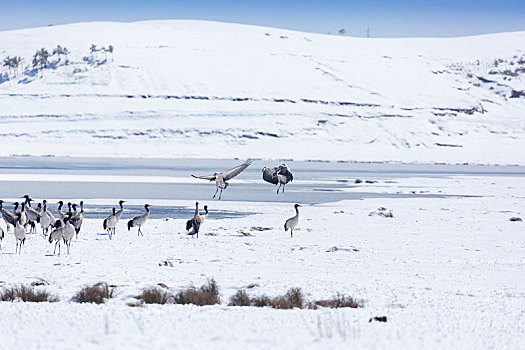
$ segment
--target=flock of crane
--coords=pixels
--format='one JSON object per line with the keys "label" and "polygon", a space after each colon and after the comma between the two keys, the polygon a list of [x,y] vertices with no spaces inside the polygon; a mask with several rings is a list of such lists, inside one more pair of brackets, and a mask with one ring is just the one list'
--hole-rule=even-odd
{"label": "flock of crane", "polygon": [[[61,211],[64,206],[64,201],[58,201],[57,217],[49,210],[45,199],[34,208],[30,204],[35,201],[27,194],[22,197],[26,200],[21,203],[15,201],[13,210],[9,211],[3,207],[4,201],[0,199],[0,213],[7,226],[7,232],[12,225],[16,242],[15,253],[20,254],[22,247],[25,243],[28,227],[30,233],[36,233],[36,225],[40,225],[43,234],[51,243],[55,242],[54,255],[58,246],[60,256],[60,243],[64,243],[69,255],[71,242],[74,237],[78,237],[84,218],[84,202],[80,201],[79,205],[69,202],[67,212]],[[204,176],[190,175],[195,178],[216,181],[216,192],[212,198],[215,198],[220,188],[219,201],[222,196],[222,191],[228,187],[228,181],[241,173],[251,164],[253,160],[249,159],[242,164],[225,172],[216,172],[212,175]],[[278,185],[277,194],[282,190],[284,194],[284,186],[294,179],[290,169],[286,164],[272,168],[263,167],[263,180],[274,185]],[[208,206],[204,206],[205,214],[199,214],[199,202],[195,202],[195,215],[185,223],[187,234],[198,237],[200,226],[208,216]],[[112,208],[112,212],[103,222],[103,227],[107,232],[111,240],[113,236],[118,222],[121,218],[124,211],[124,200],[119,200],[120,209]],[[146,212],[128,221],[128,232],[133,228],[138,228],[137,235],[143,235],[141,228],[149,218],[150,213],[149,204],[145,204],[144,207]],[[299,223],[299,204],[294,204],[296,215],[286,220],[284,225],[285,231],[290,230],[292,238],[294,229]],[[0,226],[0,244],[5,235],[3,230]]]}

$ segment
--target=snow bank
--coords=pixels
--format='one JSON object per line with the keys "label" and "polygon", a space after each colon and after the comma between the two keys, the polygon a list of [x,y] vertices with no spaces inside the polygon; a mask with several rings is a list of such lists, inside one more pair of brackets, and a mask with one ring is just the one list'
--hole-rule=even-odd
{"label": "snow bank", "polygon": [[[244,157],[374,161],[433,162],[460,162],[525,164],[522,158],[516,157],[515,150],[523,147],[525,138],[525,104],[523,98],[511,98],[513,91],[525,91],[525,33],[521,32],[446,39],[368,39],[324,35],[252,26],[199,21],[150,21],[133,23],[84,23],[0,32],[0,56],[22,56],[25,72],[5,72],[0,80],[0,135],[4,141],[0,156],[13,154],[193,158],[221,158]],[[43,47],[51,51],[57,45],[66,46],[71,52],[65,65],[65,58],[51,57],[51,66],[41,74],[30,67],[34,52]],[[115,53],[89,53],[91,43],[101,47],[115,46]]]}

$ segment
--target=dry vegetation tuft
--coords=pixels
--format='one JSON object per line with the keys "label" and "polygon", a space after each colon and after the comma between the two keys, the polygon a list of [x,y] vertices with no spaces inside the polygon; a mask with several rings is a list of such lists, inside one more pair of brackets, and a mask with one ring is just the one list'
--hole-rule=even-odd
{"label": "dry vegetation tuft", "polygon": [[343,295],[338,293],[336,296],[329,299],[319,300],[312,302],[308,303],[307,307],[311,309],[317,309],[318,307],[331,308],[359,308],[363,307],[362,302],[356,300],[351,297]]}
{"label": "dry vegetation tuft", "polygon": [[59,300],[57,296],[51,294],[46,291],[37,291],[34,287],[26,285],[20,285],[8,288],[4,288],[0,293],[0,301],[15,301],[19,300],[25,302],[58,302]]}
{"label": "dry vegetation tuft", "polygon": [[220,304],[219,292],[219,288],[214,279],[212,279],[207,281],[209,283],[203,285],[198,289],[192,286],[186,289],[179,292],[175,297],[175,303],[180,304],[192,304],[200,306],[218,304]]}
{"label": "dry vegetation tuft", "polygon": [[135,298],[142,300],[147,304],[165,304],[169,302],[172,297],[168,292],[161,289],[157,287],[152,287],[148,288],[144,288],[140,294]]}
{"label": "dry vegetation tuft", "polygon": [[86,286],[79,291],[73,298],[72,300],[81,303],[93,303],[100,304],[104,303],[108,299],[113,298],[114,294],[114,288],[110,287],[106,282],[100,282],[96,284],[91,286]]}
{"label": "dry vegetation tuft", "polygon": [[304,308],[304,298],[300,288],[290,288],[285,295],[271,298],[265,295],[258,296],[250,298],[244,289],[239,289],[230,299],[231,305],[238,306],[273,307],[271,308],[282,309]]}
{"label": "dry vegetation tuft", "polygon": [[239,289],[234,295],[230,297],[230,304],[233,306],[249,306],[251,305],[251,301],[245,289]]}
{"label": "dry vegetation tuft", "polygon": [[362,302],[357,301],[351,297],[340,294],[338,294],[333,298],[314,301],[310,302],[306,302],[303,294],[300,288],[290,288],[283,296],[271,297],[264,295],[253,297],[250,298],[244,289],[239,289],[230,299],[230,305],[235,306],[269,307],[277,309],[288,309],[299,308],[318,309],[319,307],[332,308],[341,308],[345,307],[354,308],[363,307]]}

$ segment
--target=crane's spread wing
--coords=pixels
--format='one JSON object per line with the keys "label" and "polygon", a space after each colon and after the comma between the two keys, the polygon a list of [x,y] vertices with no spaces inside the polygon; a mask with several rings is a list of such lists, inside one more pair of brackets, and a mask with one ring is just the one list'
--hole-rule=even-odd
{"label": "crane's spread wing", "polygon": [[225,181],[232,179],[243,171],[252,163],[252,159],[247,159],[243,164],[236,167],[230,170],[226,171],[222,173],[222,176]]}
{"label": "crane's spread wing", "polygon": [[215,175],[201,176],[196,176],[192,174],[191,176],[198,179],[203,179],[211,181],[215,181],[216,180],[216,176]]}
{"label": "crane's spread wing", "polygon": [[263,174],[263,180],[272,184],[278,184],[278,180],[277,178],[275,169],[265,168],[264,167]]}

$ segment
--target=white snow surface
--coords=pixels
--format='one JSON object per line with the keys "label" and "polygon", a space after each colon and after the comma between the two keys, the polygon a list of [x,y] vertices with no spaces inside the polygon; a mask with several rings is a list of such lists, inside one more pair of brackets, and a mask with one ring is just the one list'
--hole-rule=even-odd
{"label": "white snow surface", "polygon": [[[68,349],[73,348],[158,348],[231,349],[260,348],[451,349],[519,349],[525,347],[525,247],[523,243],[524,222],[510,222],[509,217],[523,217],[524,178],[497,176],[452,176],[441,178],[398,178],[395,183],[382,182],[375,187],[378,193],[415,193],[414,198],[378,198],[301,207],[300,224],[291,238],[282,228],[283,222],[294,214],[292,203],[259,203],[200,201],[213,209],[248,211],[256,214],[234,219],[216,219],[212,215],[203,223],[199,239],[182,234],[184,220],[149,220],[143,228],[144,238],[126,230],[126,213],[119,223],[113,241],[102,233],[102,222],[86,217],[79,238],[72,241],[70,255],[52,255],[53,247],[39,234],[29,235],[21,255],[14,255],[14,237],[10,232],[3,241],[0,259],[2,287],[44,280],[50,285],[36,287],[57,294],[61,300],[57,303],[0,302],[0,317],[2,321],[2,348]],[[361,309],[282,310],[227,306],[229,297],[250,284],[257,285],[247,291],[251,295],[282,295],[291,287],[300,287],[309,300],[327,298],[339,292],[364,301]],[[200,287],[209,278],[214,278],[221,288],[221,305],[203,307],[174,305],[127,306],[143,288],[163,283],[174,293],[192,284]],[[82,286],[101,281],[116,285],[116,297],[104,305],[79,304],[69,300]],[[393,212],[393,219],[370,214],[380,207]],[[388,316],[387,323],[367,322],[373,316]],[[448,195],[441,198],[418,198],[418,193]],[[172,201],[172,205],[194,206],[191,201]],[[268,231],[255,231],[251,227],[268,227]],[[174,266],[158,266],[168,260]]]}
{"label": "white snow surface", "polygon": [[[513,93],[525,90],[525,32],[442,39],[369,39],[316,34],[244,25],[188,20],[168,20],[130,23],[95,22],[0,32],[0,59],[14,55],[24,58],[23,67],[16,73],[4,68],[0,83],[0,155],[53,155],[191,158],[220,158],[245,157],[297,159],[512,164],[525,164],[525,159],[515,152],[525,146],[525,99],[511,97]],[[67,65],[64,57],[52,56],[50,66],[42,74],[31,69],[32,55],[43,46],[51,52],[56,45],[66,46],[70,52]],[[90,44],[115,48],[114,54],[90,54]]]}

